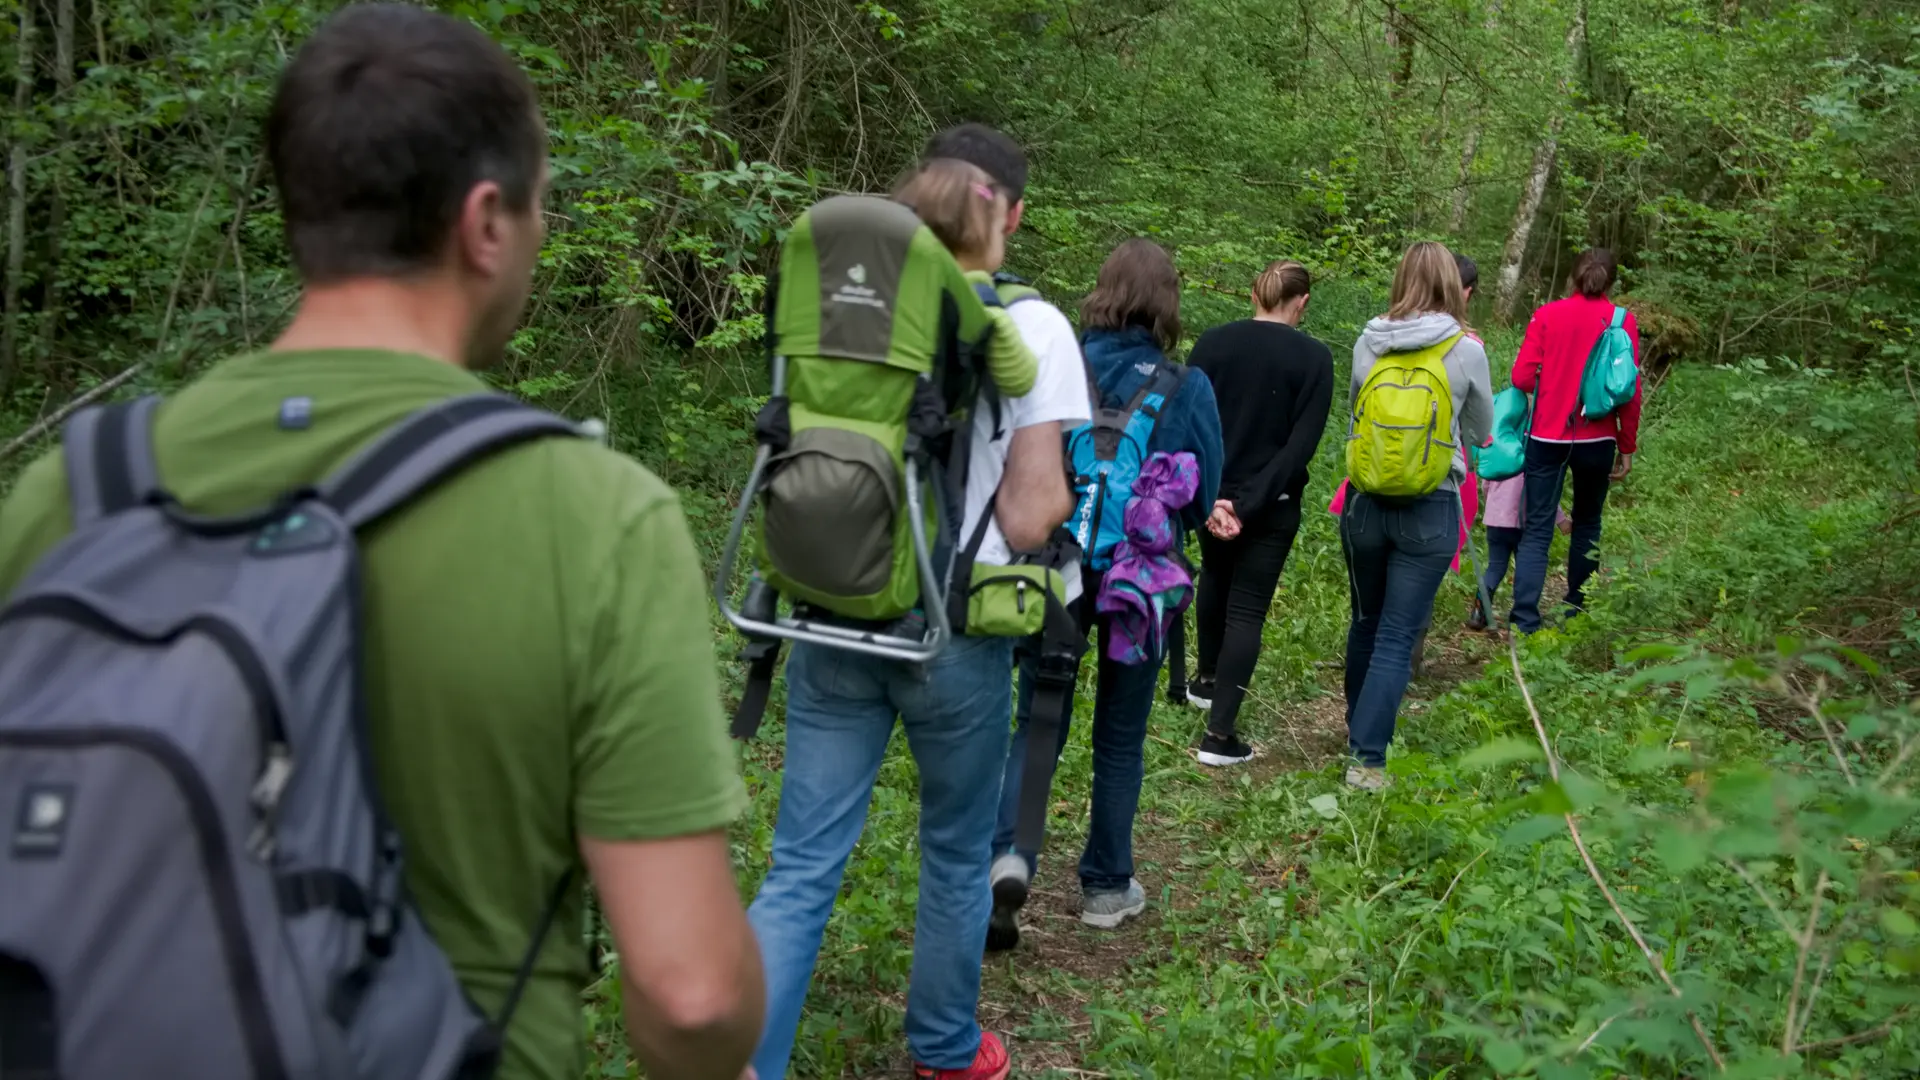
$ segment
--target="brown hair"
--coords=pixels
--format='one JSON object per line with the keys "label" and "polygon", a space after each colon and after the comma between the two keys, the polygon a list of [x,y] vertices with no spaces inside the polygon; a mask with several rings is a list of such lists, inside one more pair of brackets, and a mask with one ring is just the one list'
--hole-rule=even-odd
{"label": "brown hair", "polygon": [[1572,291],[1591,298],[1605,297],[1616,281],[1617,265],[1616,256],[1607,248],[1593,248],[1582,253],[1575,262],[1569,280]]}
{"label": "brown hair", "polygon": [[1256,278],[1253,287],[1253,299],[1261,311],[1274,311],[1289,301],[1308,294],[1310,287],[1310,275],[1304,266],[1297,261],[1281,260],[1270,263]]}
{"label": "brown hair", "polygon": [[979,167],[957,159],[943,158],[929,161],[899,185],[893,196],[894,201],[910,207],[950,251],[956,254],[980,255],[990,250],[995,223],[994,210],[996,201],[1003,197],[994,190],[992,178]]}
{"label": "brown hair", "polygon": [[1451,251],[1441,244],[1429,241],[1415,243],[1407,250],[1394,275],[1387,318],[1391,320],[1407,320],[1424,313],[1441,313],[1449,315],[1465,326],[1465,300],[1458,267]]}
{"label": "brown hair", "polygon": [[1164,351],[1170,352],[1181,339],[1180,303],[1181,289],[1179,275],[1168,253],[1155,242],[1136,237],[1119,245],[1108,257],[1098,272],[1095,287],[1079,305],[1083,328],[1114,330],[1136,325],[1148,329]]}
{"label": "brown hair", "polygon": [[331,16],[307,39],[280,76],[266,122],[265,139],[293,263],[306,284],[322,285],[357,276],[402,275],[431,265],[444,250],[470,192],[481,182],[496,182],[507,209],[520,214],[531,208],[547,153],[545,129],[530,80],[502,47],[469,22],[406,3],[348,5]]}

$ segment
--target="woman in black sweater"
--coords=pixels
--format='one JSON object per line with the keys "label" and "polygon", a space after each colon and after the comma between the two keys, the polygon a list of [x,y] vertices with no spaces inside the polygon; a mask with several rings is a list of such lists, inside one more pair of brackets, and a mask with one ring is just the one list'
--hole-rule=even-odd
{"label": "woman in black sweater", "polygon": [[1214,328],[1202,335],[1190,354],[1189,365],[1205,373],[1215,388],[1226,454],[1218,499],[1201,540],[1203,566],[1197,584],[1198,671],[1189,688],[1189,701],[1211,713],[1198,756],[1203,765],[1226,766],[1248,761],[1254,752],[1236,733],[1237,714],[1258,661],[1265,618],[1285,562],[1301,524],[1301,496],[1331,408],[1334,376],[1329,347],[1296,329],[1309,302],[1310,277],[1298,262],[1280,261],[1269,265],[1253,283],[1254,317]]}

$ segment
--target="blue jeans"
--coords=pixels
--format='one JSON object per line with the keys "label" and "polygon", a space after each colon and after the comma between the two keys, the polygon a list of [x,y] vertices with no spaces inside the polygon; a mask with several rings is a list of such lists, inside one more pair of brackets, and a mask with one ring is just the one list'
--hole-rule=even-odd
{"label": "blue jeans", "polygon": [[1523,533],[1520,528],[1496,526],[1487,526],[1486,531],[1489,559],[1482,578],[1482,585],[1490,603],[1493,596],[1497,595],[1515,555]]}
{"label": "blue jeans", "polygon": [[1410,675],[1415,637],[1430,620],[1436,595],[1444,581],[1458,544],[1460,506],[1457,492],[1444,490],[1409,500],[1384,500],[1359,492],[1351,493],[1340,523],[1342,544],[1349,570],[1352,614],[1347,645],[1345,688],[1350,751],[1362,766],[1383,767]]}
{"label": "blue jeans", "polygon": [[1616,456],[1616,444],[1613,440],[1585,443],[1552,443],[1530,438],[1526,449],[1523,533],[1515,559],[1512,627],[1520,633],[1532,634],[1542,627],[1541,603],[1563,486],[1569,474],[1573,482],[1567,604],[1573,612],[1585,606],[1584,587],[1597,568],[1603,514]]}
{"label": "blue jeans", "polygon": [[920,874],[912,966],[904,1026],[914,1061],[940,1069],[961,1069],[973,1063],[982,1037],[976,1020],[982,950],[992,903],[988,880],[995,810],[1012,703],[1012,638],[958,637],[924,668],[804,643],[795,646],[787,665],[786,752],[770,869],[748,913],[762,952],[767,984],[767,1023],[752,1065],[765,1080],[785,1077],[805,997],[848,858],[862,831],[873,787],[898,715],[920,773]]}
{"label": "blue jeans", "polygon": [[[1086,591],[1075,613],[1084,632],[1089,623],[1100,622],[1092,736],[1093,774],[1090,827],[1078,869],[1084,893],[1114,892],[1126,889],[1134,874],[1131,839],[1144,773],[1144,744],[1157,680],[1164,656],[1156,656],[1149,662],[1131,666],[1106,658],[1107,628],[1094,612],[1093,599],[1098,590],[1098,578],[1089,574]],[[1034,671],[1030,660],[1021,664],[1016,730],[1004,766],[993,851],[1002,852],[1013,848],[1019,795],[1031,709]],[[1062,720],[1055,760],[1067,742],[1071,715]],[[1037,852],[1021,851],[1031,871],[1037,871]]]}

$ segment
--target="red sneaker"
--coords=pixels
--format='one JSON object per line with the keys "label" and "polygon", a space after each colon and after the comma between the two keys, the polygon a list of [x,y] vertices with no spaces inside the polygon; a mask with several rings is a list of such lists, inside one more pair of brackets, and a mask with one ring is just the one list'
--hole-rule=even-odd
{"label": "red sneaker", "polygon": [[1005,1080],[1010,1074],[1010,1056],[998,1037],[991,1032],[983,1030],[980,1047],[972,1064],[964,1069],[936,1069],[925,1065],[915,1064],[914,1075],[917,1080]]}

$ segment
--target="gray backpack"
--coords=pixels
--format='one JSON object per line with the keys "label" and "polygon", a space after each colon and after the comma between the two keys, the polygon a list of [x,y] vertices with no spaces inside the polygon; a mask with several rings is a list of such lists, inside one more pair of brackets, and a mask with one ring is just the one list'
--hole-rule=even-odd
{"label": "gray backpack", "polygon": [[402,845],[374,787],[361,668],[356,534],[483,455],[537,437],[580,434],[573,424],[500,395],[478,394],[442,402],[410,416],[315,489],[296,491],[260,514],[219,520],[188,515],[160,490],[149,439],[156,398],[80,413],[63,431],[75,531],[36,566],[0,610],[0,1078],[7,1080],[230,1080],[431,1080],[491,1076],[504,1030],[573,872],[563,872],[545,911],[528,913],[532,940],[500,1016],[484,1017],[465,996],[448,961],[402,891]]}

